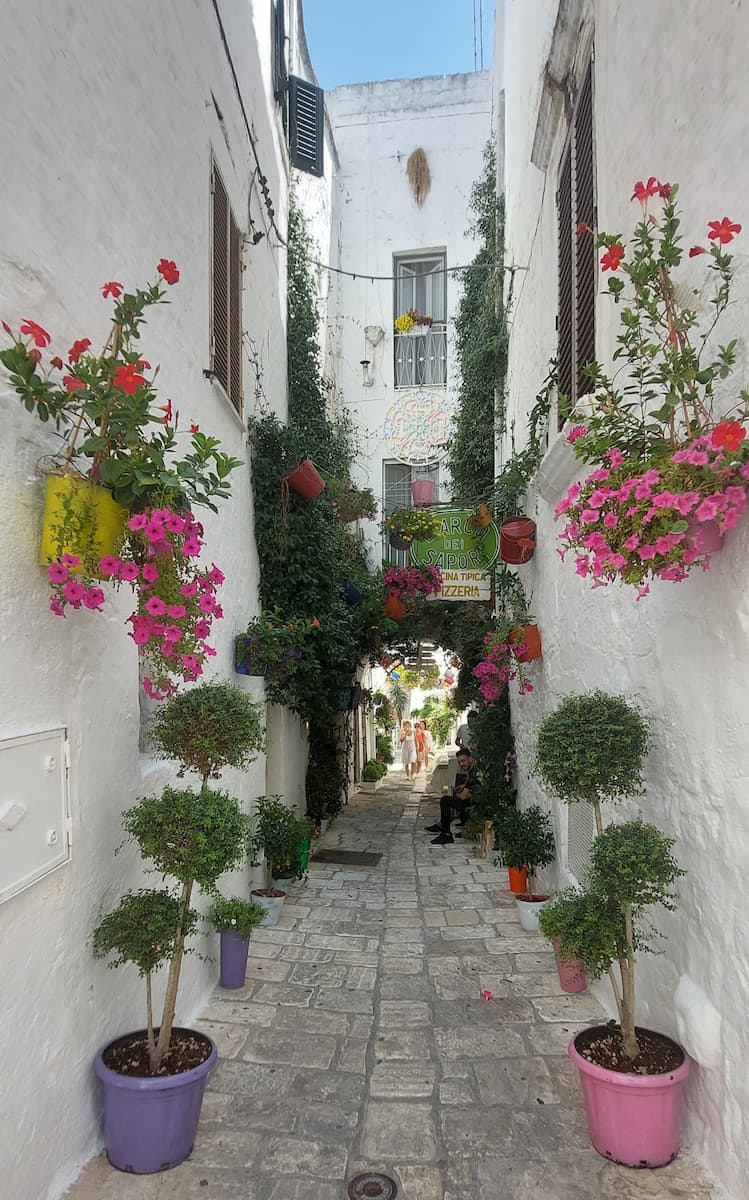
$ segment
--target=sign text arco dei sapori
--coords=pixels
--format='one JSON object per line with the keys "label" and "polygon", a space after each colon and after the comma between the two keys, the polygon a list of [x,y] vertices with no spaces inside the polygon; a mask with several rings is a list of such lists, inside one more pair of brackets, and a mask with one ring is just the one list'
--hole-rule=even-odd
{"label": "sign text arco dei sapori", "polygon": [[438,533],[430,540],[416,540],[411,544],[411,560],[418,565],[437,565],[442,573],[443,585],[438,598],[448,600],[487,600],[491,598],[491,580],[490,569],[497,559],[499,550],[499,535],[495,522],[481,529],[474,529],[469,523],[474,509],[451,508],[435,510],[441,524]]}

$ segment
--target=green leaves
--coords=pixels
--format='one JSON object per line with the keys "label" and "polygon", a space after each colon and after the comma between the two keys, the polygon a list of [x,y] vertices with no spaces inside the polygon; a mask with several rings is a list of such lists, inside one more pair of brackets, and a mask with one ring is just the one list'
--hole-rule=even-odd
{"label": "green leaves", "polygon": [[503,815],[497,834],[498,842],[504,864],[515,869],[527,868],[529,876],[533,876],[538,868],[549,865],[556,857],[555,841],[550,816],[538,806],[530,806],[523,810],[508,808]]}
{"label": "green leaves", "polygon": [[[125,893],[118,907],[100,921],[93,934],[93,954],[97,958],[115,957],[107,964],[111,969],[132,962],[143,978],[171,960],[174,953],[181,908],[178,898],[165,889],[157,890],[144,889],[139,891]],[[188,909],[183,918],[182,929],[184,937],[194,934],[200,919],[196,911]]]}
{"label": "green leaves", "polygon": [[566,803],[581,800],[591,802],[614,801],[643,792],[642,766],[649,742],[649,729],[641,713],[623,697],[594,691],[583,695],[570,695],[543,721],[538,731],[536,761],[533,769],[548,789]]}
{"label": "green leaves", "polygon": [[154,748],[165,756],[182,763],[181,773],[193,769],[204,779],[218,776],[226,766],[245,770],[265,747],[264,706],[255,702],[245,693],[227,683],[205,683],[174,696],[158,709],[151,724],[150,732]]}
{"label": "green leaves", "polygon": [[245,940],[249,940],[254,929],[262,923],[266,915],[265,909],[260,904],[236,897],[228,898],[218,895],[206,914],[206,919],[219,932],[232,933]]}
{"label": "green leaves", "polygon": [[160,795],[143,798],[137,805],[123,813],[123,828],[138,843],[142,856],[151,861],[160,873],[174,877],[183,884],[195,882],[205,890],[211,890],[223,873],[239,866],[244,859],[250,830],[249,818],[242,812],[238,800],[229,794],[204,787],[200,792],[166,787]]}

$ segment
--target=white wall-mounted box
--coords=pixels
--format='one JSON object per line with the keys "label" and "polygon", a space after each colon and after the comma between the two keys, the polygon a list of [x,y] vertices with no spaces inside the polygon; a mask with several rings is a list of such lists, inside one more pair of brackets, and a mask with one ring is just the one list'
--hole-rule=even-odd
{"label": "white wall-mounted box", "polygon": [[7,900],[60,866],[69,861],[71,837],[67,782],[67,739],[64,727],[0,741],[0,902]]}

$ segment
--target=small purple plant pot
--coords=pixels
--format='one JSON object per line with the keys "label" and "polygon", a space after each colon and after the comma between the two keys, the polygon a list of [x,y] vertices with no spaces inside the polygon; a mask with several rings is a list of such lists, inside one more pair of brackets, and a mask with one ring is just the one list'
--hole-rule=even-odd
{"label": "small purple plant pot", "polygon": [[120,1039],[109,1043],[99,1051],[94,1062],[94,1071],[102,1084],[104,1095],[104,1126],[106,1151],[110,1164],[120,1171],[139,1174],[155,1173],[169,1169],[184,1161],[193,1150],[207,1079],[217,1064],[217,1048],[211,1039],[204,1034],[175,1027],[174,1033],[187,1033],[205,1040],[210,1046],[210,1055],[201,1065],[178,1075],[155,1077],[133,1077],[121,1075],[107,1067],[103,1060],[104,1053]]}
{"label": "small purple plant pot", "polygon": [[236,989],[244,986],[246,975],[247,962],[249,950],[249,941],[229,931],[222,931],[220,935],[220,982],[222,987],[226,989]]}

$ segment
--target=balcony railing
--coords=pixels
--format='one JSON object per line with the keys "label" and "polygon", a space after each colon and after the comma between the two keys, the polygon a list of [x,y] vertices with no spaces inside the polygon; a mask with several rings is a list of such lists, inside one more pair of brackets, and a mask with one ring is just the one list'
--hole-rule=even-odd
{"label": "balcony railing", "polygon": [[432,325],[431,327],[417,326],[407,333],[396,332],[394,351],[395,388],[432,387],[445,387],[447,380],[447,331],[445,325]]}

